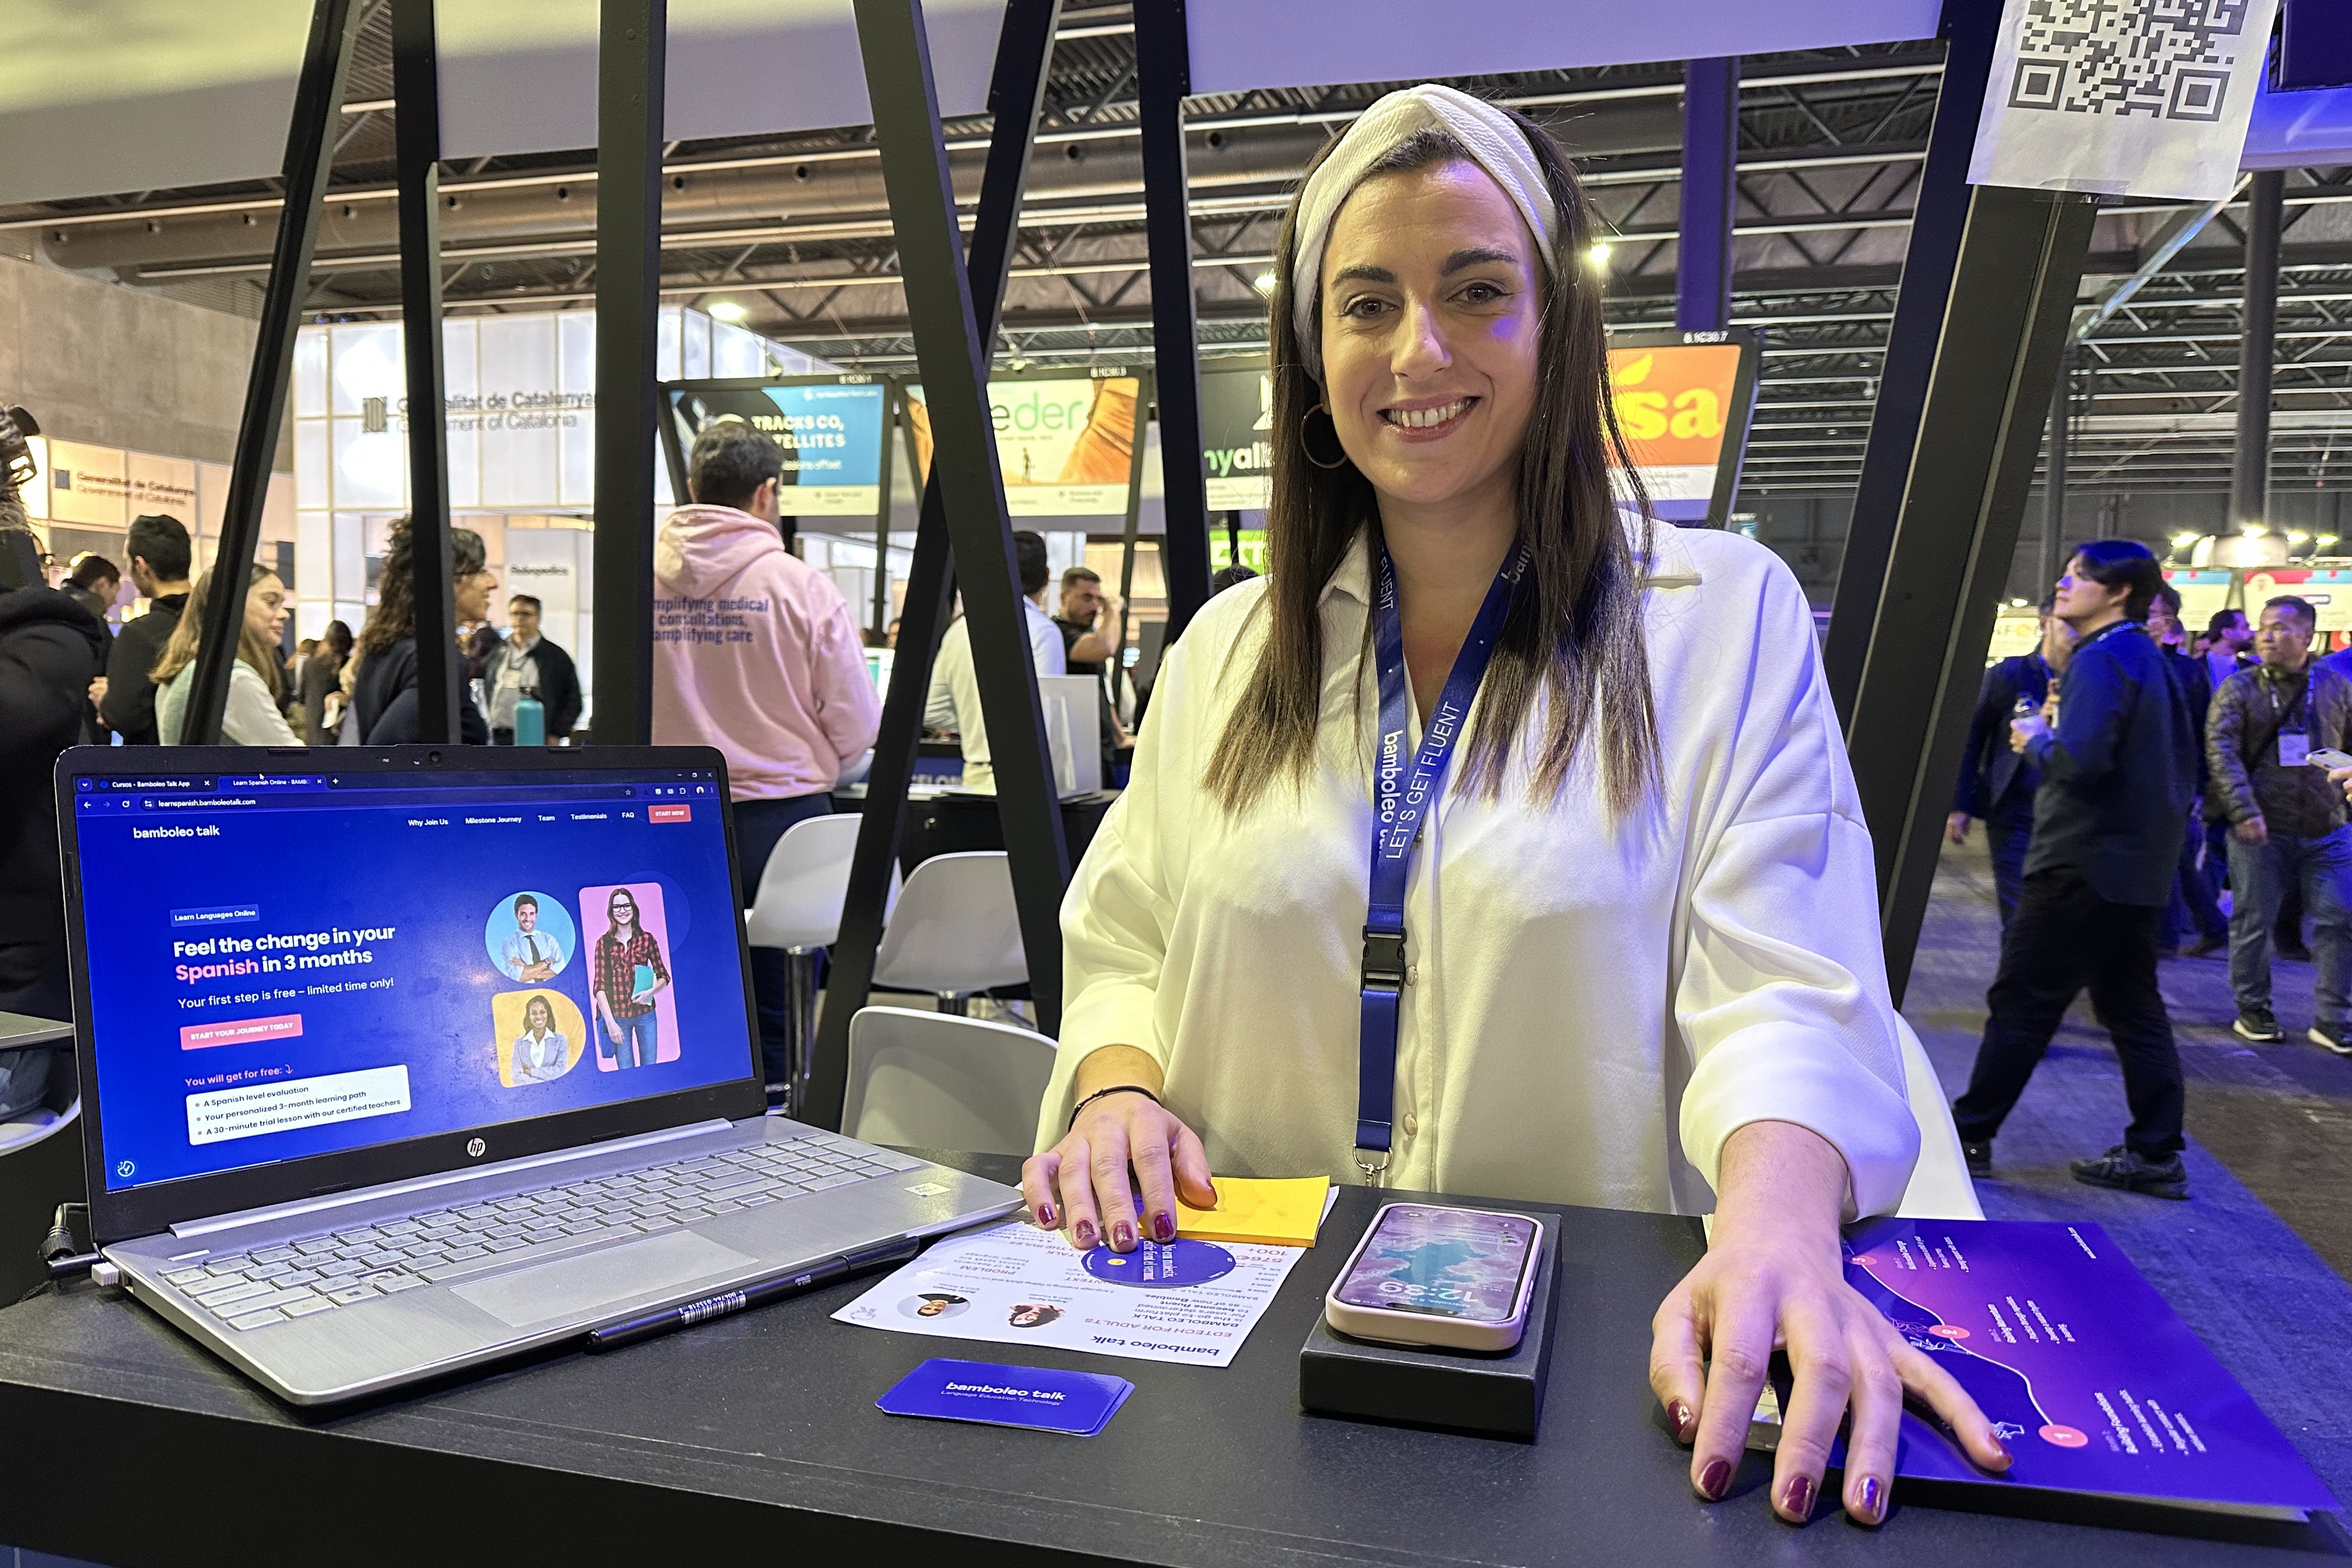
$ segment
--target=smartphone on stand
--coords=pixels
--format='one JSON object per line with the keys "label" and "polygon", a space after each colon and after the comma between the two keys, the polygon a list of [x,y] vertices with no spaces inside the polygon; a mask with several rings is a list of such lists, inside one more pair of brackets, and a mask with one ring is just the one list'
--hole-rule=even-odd
{"label": "smartphone on stand", "polygon": [[1512,1350],[1520,1340],[1546,1236],[1542,1223],[1528,1215],[1404,1203],[1384,1205],[1328,1294],[1324,1316],[1330,1328],[1358,1338],[1389,1343],[1496,1352]]}

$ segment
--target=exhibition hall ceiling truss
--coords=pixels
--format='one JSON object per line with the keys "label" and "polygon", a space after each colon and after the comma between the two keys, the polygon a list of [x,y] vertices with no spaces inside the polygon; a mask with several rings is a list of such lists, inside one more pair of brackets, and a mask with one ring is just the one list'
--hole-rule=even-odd
{"label": "exhibition hall ceiling truss", "polygon": [[[1756,495],[1841,493],[1857,475],[1941,73],[1941,46],[1930,41],[1750,58],[1742,62],[1734,320],[1765,332],[1764,374],[1743,489]],[[662,262],[665,303],[741,308],[752,330],[843,365],[894,373],[913,367],[877,151],[864,129],[672,145]],[[2101,211],[2084,304],[2135,280],[2128,302],[2101,318],[2074,353],[2074,485],[2090,489],[2227,489],[2234,414],[2243,208],[2224,208],[2149,277],[2133,277],[2177,235],[2187,209],[2129,200]],[[1020,368],[1131,361],[1150,345],[1132,26],[1126,5],[1071,4],[1064,10],[1005,310],[999,363]],[[1286,195],[1317,148],[1392,82],[1200,97],[1188,110],[1195,266],[1202,354],[1262,351],[1272,254]],[[1672,323],[1682,71],[1671,64],[1539,71],[1461,82],[1545,121],[1579,158],[1610,234],[1588,266],[1609,276],[1612,322],[1632,328]],[[276,230],[276,195],[265,183],[0,210],[0,242],[55,264],[250,312]],[[2352,481],[2352,167],[2288,173],[2279,321],[2273,484],[2283,489]],[[445,289],[452,313],[584,307],[593,300],[596,180],[590,153],[471,160],[444,173]],[[365,320],[398,314],[388,7],[375,5],[362,34],[310,300],[312,320]],[[950,121],[950,163],[964,201],[976,198],[989,121]]]}

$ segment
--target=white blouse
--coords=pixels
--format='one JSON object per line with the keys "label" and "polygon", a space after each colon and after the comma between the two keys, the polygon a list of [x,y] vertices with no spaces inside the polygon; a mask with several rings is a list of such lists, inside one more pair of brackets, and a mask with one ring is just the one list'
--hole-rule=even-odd
{"label": "white blouse", "polygon": [[[1906,1093],[1905,1056],[1925,1062],[1892,1008],[1883,966],[1873,855],[1800,585],[1770,551],[1737,534],[1657,528],[1644,632],[1660,730],[1660,793],[1625,821],[1611,817],[1588,741],[1557,800],[1531,805],[1526,756],[1516,758],[1496,798],[1455,788],[1458,756],[1411,868],[1390,1186],[1639,1210],[1706,1213],[1725,1139],[1750,1121],[1780,1120],[1811,1129],[1842,1151],[1851,1173],[1849,1214],[1885,1213],[1902,1198],[1922,1141]],[[1277,784],[1235,818],[1200,783],[1265,631],[1263,582],[1230,589],[1206,605],[1163,662],[1129,785],[1080,865],[1064,905],[1066,1010],[1056,1067],[1042,1104],[1038,1148],[1050,1147],[1066,1126],[1079,1060],[1107,1044],[1139,1047],[1162,1066],[1167,1106],[1201,1134],[1216,1173],[1353,1180],[1361,931],[1367,902],[1377,691],[1360,649],[1370,598],[1367,550],[1360,539],[1320,598],[1326,671],[1318,757],[1302,792]]]}
{"label": "white blouse", "polygon": [[[221,733],[222,744],[257,746],[298,746],[303,743],[286,721],[259,674],[240,658],[234,662]],[[156,690],[156,710],[160,744],[177,744],[183,728],[195,667],[193,660]]]}

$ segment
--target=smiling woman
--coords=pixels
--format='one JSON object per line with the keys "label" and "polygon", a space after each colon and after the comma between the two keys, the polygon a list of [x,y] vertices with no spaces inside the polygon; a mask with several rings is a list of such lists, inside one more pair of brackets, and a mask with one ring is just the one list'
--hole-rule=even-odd
{"label": "smiling woman", "polygon": [[1094,839],[1064,908],[1067,1007],[1024,1189],[1034,1221],[1128,1252],[1139,1230],[1172,1237],[1176,1202],[1213,1205],[1213,1170],[1255,1176],[1342,1175],[1439,1192],[1716,1215],[1709,1253],[1658,1310],[1650,1377],[1706,1500],[1725,1495],[1776,1342],[1794,1368],[1771,1501],[1787,1519],[1810,1515],[1840,1422],[1852,1411],[1843,1506],[1864,1523],[1885,1518],[1906,1389],[1935,1406],[1988,1468],[2008,1458],[1969,1396],[1843,1281],[1841,1215],[1976,1212],[1941,1102],[1924,1129],[1906,1096],[1926,1058],[1890,1005],[1880,956],[1872,856],[1799,586],[1774,555],[1739,536],[1658,527],[1647,511],[1605,395],[1604,335],[1586,201],[1558,146],[1532,122],[1449,89],[1425,85],[1376,103],[1311,169],[1286,224],[1272,302],[1275,392],[1269,576],[1213,599],[1166,658],[1129,789]]}

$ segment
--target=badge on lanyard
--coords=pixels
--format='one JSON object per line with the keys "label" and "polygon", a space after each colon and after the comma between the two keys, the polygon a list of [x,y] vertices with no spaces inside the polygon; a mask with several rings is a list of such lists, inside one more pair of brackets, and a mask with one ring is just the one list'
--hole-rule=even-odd
{"label": "badge on lanyard", "polygon": [[1406,978],[1403,912],[1410,861],[1531,554],[1521,543],[1492,584],[1427,721],[1420,746],[1408,760],[1405,752],[1411,701],[1404,660],[1394,570],[1383,545],[1381,552],[1379,590],[1375,611],[1375,652],[1381,700],[1380,730],[1374,764],[1375,818],[1360,976],[1360,1081],[1355,1159],[1368,1184],[1375,1185],[1388,1163],[1391,1146],[1400,995]]}

